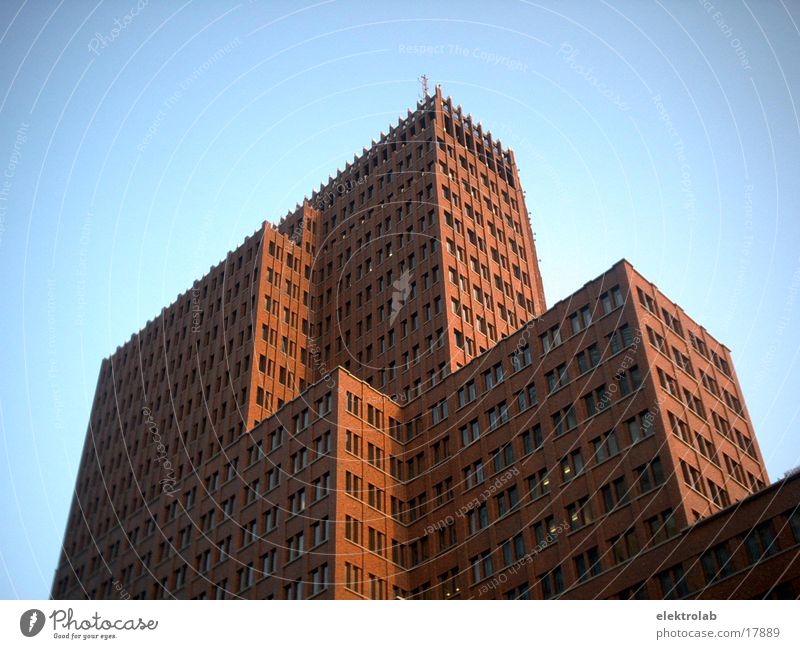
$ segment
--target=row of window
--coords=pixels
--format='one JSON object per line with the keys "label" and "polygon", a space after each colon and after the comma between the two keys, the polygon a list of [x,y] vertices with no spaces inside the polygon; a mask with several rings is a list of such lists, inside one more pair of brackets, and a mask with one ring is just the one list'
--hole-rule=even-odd
{"label": "row of window", "polygon": [[[708,413],[701,399],[687,388],[681,386],[677,380],[668,372],[659,367],[656,372],[660,386],[669,394],[682,403],[697,416],[704,420],[709,421]],[[752,437],[741,432],[739,428],[732,427],[727,418],[711,408],[710,418],[714,428],[718,433],[726,438],[743,451],[753,457],[756,453]]]}
{"label": "row of window", "polygon": [[[665,325],[680,337],[685,339],[683,328],[678,317],[663,307],[659,310],[654,298],[644,292],[641,288],[637,287],[637,294],[640,305],[657,318],[661,319]],[[715,366],[729,378],[732,378],[732,372],[728,361],[714,350],[710,351],[705,342],[693,332],[689,331],[688,337],[691,345],[698,353],[706,359],[712,361]],[[651,338],[654,345],[660,348],[664,347],[663,337],[657,335],[657,339],[660,338],[660,342],[656,342]]]}
{"label": "row of window", "polygon": [[[704,551],[699,557],[699,563],[702,573],[704,589],[725,579],[740,571],[769,558],[784,549],[776,536],[774,521],[766,521],[759,524],[743,535],[718,543]],[[653,579],[659,597],[666,599],[684,598],[690,595],[691,591],[685,575],[684,562],[659,572]],[[646,582],[641,582],[620,592],[615,596],[619,599],[647,599],[649,595]],[[795,544],[800,543],[800,509],[796,508],[782,514],[787,520]],[[797,593],[787,593],[787,597],[792,598],[796,597]],[[690,562],[690,568],[695,567],[697,559]]]}

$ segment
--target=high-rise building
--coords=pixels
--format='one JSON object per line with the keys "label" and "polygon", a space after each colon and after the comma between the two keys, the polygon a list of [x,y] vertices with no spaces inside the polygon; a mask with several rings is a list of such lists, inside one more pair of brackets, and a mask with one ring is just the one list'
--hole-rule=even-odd
{"label": "high-rise building", "polygon": [[[787,596],[800,590],[799,480],[769,482],[728,351],[624,260],[547,310],[531,226],[512,151],[505,149],[438,89],[275,226],[265,224],[102,364],[52,597],[227,598],[671,597],[676,596]],[[727,546],[711,559],[706,554],[722,542]],[[710,569],[726,557],[725,572]]]}

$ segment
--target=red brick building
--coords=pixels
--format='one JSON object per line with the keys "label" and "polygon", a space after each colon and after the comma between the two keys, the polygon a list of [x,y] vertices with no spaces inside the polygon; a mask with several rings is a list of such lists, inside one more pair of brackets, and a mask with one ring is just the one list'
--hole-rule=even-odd
{"label": "red brick building", "polygon": [[[53,598],[469,598],[798,596],[798,480],[770,485],[728,351],[624,260],[547,310],[529,218],[513,155],[438,90],[275,226],[266,224],[102,364],[53,594]],[[702,581],[726,554],[706,555],[724,540],[736,566]],[[738,538],[750,564],[733,551]]]}

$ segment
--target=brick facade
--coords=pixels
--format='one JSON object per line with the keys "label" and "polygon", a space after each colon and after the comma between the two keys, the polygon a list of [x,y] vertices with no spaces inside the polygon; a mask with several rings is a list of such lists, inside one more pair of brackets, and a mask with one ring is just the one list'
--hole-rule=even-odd
{"label": "brick facade", "polygon": [[[798,593],[797,479],[771,487],[728,350],[623,260],[548,310],[514,156],[438,90],[275,226],[266,223],[102,364],[63,549],[53,587],[53,598],[312,598],[517,598],[649,596],[785,596]],[[704,583],[695,565],[711,566],[704,554],[720,534],[755,551],[749,528],[763,509],[781,547]]]}

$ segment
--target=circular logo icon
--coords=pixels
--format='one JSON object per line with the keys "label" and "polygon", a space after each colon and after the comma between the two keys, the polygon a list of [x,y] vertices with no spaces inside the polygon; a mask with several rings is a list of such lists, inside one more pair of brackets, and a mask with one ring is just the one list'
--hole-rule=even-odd
{"label": "circular logo icon", "polygon": [[20,621],[20,629],[23,635],[27,637],[32,637],[37,635],[42,629],[45,623],[45,615],[41,610],[35,609],[30,609],[22,614]]}

